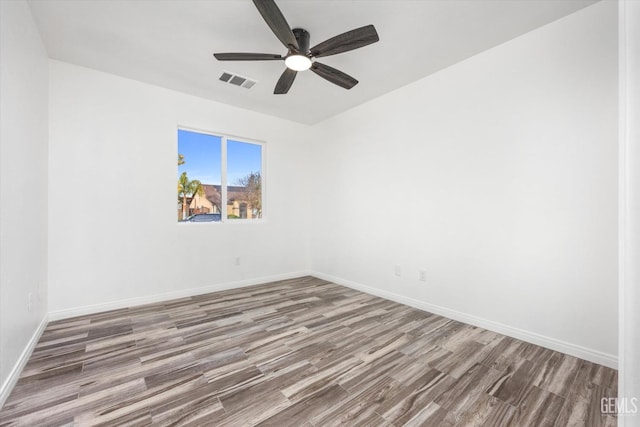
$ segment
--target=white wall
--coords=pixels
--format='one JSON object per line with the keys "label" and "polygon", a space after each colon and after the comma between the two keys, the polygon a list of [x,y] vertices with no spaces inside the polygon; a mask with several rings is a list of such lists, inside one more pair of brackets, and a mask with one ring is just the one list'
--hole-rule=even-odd
{"label": "white wall", "polygon": [[[46,317],[47,299],[47,159],[48,105],[48,61],[45,50],[26,3],[22,1],[0,1],[0,290],[0,407],[17,376],[22,362],[26,361],[33,338],[37,339],[39,329]],[[28,308],[28,295],[32,293],[32,308]]]}
{"label": "white wall", "polygon": [[[49,250],[49,271],[50,311],[53,318],[191,293],[198,288],[201,292],[295,274],[309,268],[308,244],[305,235],[308,208],[305,166],[301,162],[306,156],[305,126],[186,95],[61,62],[50,61]],[[176,224],[177,126],[183,126],[266,141],[266,221],[254,224]],[[242,258],[240,267],[233,264],[236,257]]]}
{"label": "white wall", "polygon": [[[325,277],[506,332],[613,366],[617,349],[617,33],[616,2],[601,2],[359,107],[316,126],[313,176],[314,214],[311,232],[312,268]],[[419,269],[427,270],[427,283],[418,281]],[[401,277],[394,276],[394,265],[401,266]]]}
{"label": "white wall", "polygon": [[[637,72],[640,68],[640,1],[622,0],[620,4],[619,17],[620,51],[620,213],[620,296],[619,391],[618,396],[627,399],[626,404],[630,406],[634,398],[637,407],[640,397],[640,305],[640,110],[640,77]],[[640,424],[640,414],[619,416],[619,426],[636,426]]]}

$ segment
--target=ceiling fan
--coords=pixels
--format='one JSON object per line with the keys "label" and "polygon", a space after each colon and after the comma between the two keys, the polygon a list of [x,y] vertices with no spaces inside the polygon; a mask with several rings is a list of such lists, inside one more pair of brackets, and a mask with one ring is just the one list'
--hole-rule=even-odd
{"label": "ceiling fan", "polygon": [[273,0],[253,0],[253,2],[267,24],[276,36],[288,50],[286,55],[255,53],[214,53],[214,57],[221,61],[247,61],[284,60],[287,67],[279,79],[275,87],[274,94],[287,94],[298,72],[310,69],[316,74],[330,82],[349,90],[358,83],[356,79],[334,68],[315,61],[315,58],[323,57],[353,50],[380,41],[374,25],[368,25],[340,34],[310,48],[309,49],[310,35],[306,30],[299,28],[291,29],[284,16]]}

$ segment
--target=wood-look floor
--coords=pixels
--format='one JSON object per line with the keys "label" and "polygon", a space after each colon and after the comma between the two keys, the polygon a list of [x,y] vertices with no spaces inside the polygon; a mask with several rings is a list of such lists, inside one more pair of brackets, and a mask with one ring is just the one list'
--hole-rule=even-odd
{"label": "wood-look floor", "polygon": [[600,414],[600,398],[616,396],[617,374],[615,370],[311,277],[284,281],[52,322],[47,327],[13,391],[0,412],[0,426],[178,425],[183,426],[331,426],[335,425],[364,426],[615,426],[616,418]]}

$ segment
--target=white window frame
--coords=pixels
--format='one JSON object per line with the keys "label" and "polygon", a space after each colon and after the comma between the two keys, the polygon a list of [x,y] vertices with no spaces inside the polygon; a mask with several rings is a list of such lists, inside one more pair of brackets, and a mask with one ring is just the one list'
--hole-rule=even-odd
{"label": "white window frame", "polygon": [[[179,130],[203,134],[221,138],[221,221],[201,222],[188,222],[176,221],[178,225],[209,224],[257,224],[265,222],[268,207],[266,193],[266,142],[261,140],[217,132],[215,132],[187,126],[178,126],[176,130],[176,153],[174,159],[179,153],[179,142],[177,136]],[[247,219],[239,218],[229,219],[227,215],[227,143],[229,139],[236,142],[253,144],[261,146],[261,196],[262,214],[260,218],[253,219],[245,218]]]}

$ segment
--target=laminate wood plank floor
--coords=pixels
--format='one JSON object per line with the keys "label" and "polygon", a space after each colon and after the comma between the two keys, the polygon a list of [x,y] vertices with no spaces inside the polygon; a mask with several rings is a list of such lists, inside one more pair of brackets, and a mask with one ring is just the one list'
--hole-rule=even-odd
{"label": "laminate wood plank floor", "polygon": [[56,321],[48,325],[0,414],[0,426],[172,426],[399,426],[615,426],[616,417],[600,414],[600,398],[617,396],[617,372],[613,369],[373,296],[312,277],[306,277]]}

